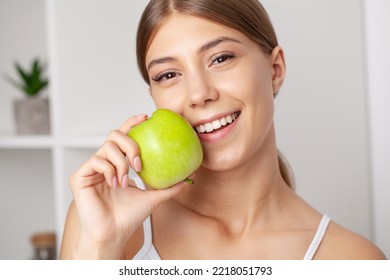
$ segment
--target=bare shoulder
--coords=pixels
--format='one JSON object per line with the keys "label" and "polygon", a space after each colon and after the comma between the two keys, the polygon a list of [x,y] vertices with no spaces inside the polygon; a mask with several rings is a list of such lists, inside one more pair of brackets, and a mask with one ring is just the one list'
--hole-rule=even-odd
{"label": "bare shoulder", "polygon": [[357,260],[377,260],[386,259],[384,253],[370,241],[364,237],[349,230],[331,221],[328,228],[325,236],[315,256],[315,259]]}

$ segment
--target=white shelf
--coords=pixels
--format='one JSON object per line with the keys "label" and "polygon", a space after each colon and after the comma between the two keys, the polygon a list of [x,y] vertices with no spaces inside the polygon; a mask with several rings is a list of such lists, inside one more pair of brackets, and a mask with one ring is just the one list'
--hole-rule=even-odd
{"label": "white shelf", "polygon": [[92,149],[99,148],[103,144],[105,140],[105,136],[91,136],[73,137],[55,138],[51,136],[0,136],[0,149],[52,149],[55,147],[67,148],[82,149]]}
{"label": "white shelf", "polygon": [[52,148],[53,144],[53,140],[52,136],[32,136],[28,135],[30,136],[0,136],[0,149],[48,149]]}
{"label": "white shelf", "polygon": [[93,149],[98,148],[104,143],[106,136],[85,136],[81,137],[73,137],[65,138],[60,140],[61,144],[61,146],[65,148],[82,149]]}

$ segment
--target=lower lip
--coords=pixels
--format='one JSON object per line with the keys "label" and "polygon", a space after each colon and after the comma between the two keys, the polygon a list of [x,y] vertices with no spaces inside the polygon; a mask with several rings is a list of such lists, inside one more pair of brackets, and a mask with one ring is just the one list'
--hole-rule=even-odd
{"label": "lower lip", "polygon": [[198,133],[198,136],[201,141],[210,143],[219,141],[227,136],[235,127],[240,118],[240,116],[238,116],[233,123],[230,124],[210,133]]}

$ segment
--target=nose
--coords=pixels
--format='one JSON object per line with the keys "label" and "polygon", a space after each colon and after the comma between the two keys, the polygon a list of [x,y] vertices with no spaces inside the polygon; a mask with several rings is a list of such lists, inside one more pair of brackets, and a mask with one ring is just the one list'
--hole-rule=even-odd
{"label": "nose", "polygon": [[218,90],[214,86],[212,80],[204,74],[198,72],[193,74],[187,81],[187,91],[189,102],[191,107],[204,106],[208,104],[213,101],[218,100],[219,96]]}

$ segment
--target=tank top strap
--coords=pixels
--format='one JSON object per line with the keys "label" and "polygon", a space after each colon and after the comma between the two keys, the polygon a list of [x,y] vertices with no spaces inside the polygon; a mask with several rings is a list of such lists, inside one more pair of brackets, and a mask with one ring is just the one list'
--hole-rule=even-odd
{"label": "tank top strap", "polygon": [[304,257],[304,260],[312,260],[319,247],[320,244],[324,237],[326,231],[328,227],[330,221],[330,217],[326,215],[323,215],[316,233]]}
{"label": "tank top strap", "polygon": [[[141,248],[133,258],[135,260],[159,260],[160,258],[153,244],[151,217],[149,215],[146,220],[145,220],[143,224],[144,240],[143,244]],[[137,177],[133,177],[132,179],[133,179],[139,189],[145,190],[146,188],[144,184],[141,179]]]}
{"label": "tank top strap", "polygon": [[132,179],[135,183],[138,189],[145,190],[146,190],[146,187],[144,183],[141,179],[142,178],[136,177],[131,177],[131,181]]}

